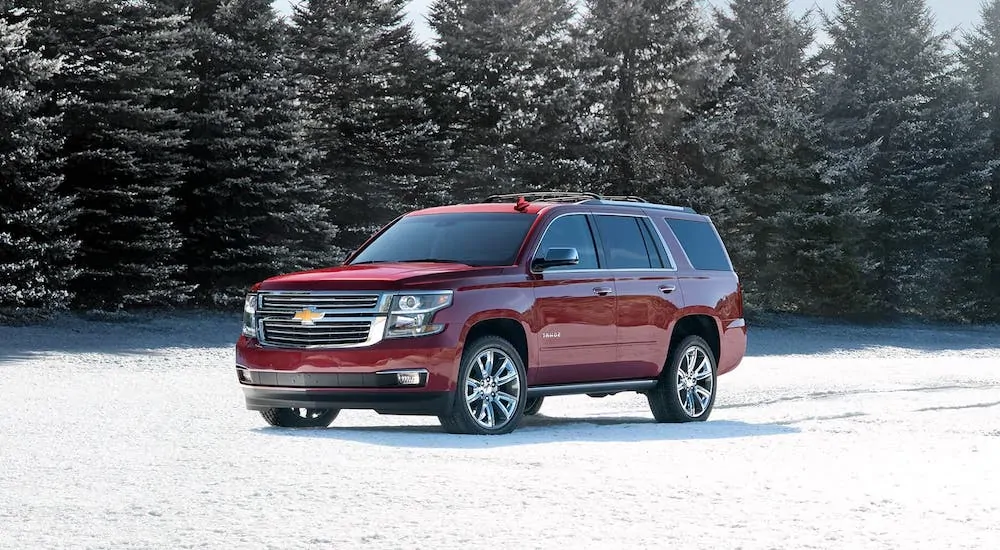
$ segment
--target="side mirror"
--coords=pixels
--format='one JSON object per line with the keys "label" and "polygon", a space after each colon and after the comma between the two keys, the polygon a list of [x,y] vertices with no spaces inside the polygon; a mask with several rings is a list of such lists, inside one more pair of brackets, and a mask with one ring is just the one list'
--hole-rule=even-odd
{"label": "side mirror", "polygon": [[578,252],[576,248],[551,248],[546,251],[544,258],[538,258],[533,261],[531,266],[533,271],[541,271],[554,267],[571,266],[578,265],[580,260]]}

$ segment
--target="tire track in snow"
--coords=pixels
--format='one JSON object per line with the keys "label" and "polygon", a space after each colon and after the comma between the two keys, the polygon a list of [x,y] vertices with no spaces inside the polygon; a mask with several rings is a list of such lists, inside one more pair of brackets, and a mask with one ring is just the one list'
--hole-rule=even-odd
{"label": "tire track in snow", "polygon": [[871,395],[912,392],[924,392],[928,393],[938,391],[973,389],[1000,388],[1000,384],[987,383],[974,385],[965,384],[955,385],[941,385],[875,390],[837,390],[814,392],[808,394],[779,397],[765,400],[723,405],[716,405],[715,409],[733,409],[751,407],[766,406],[788,402],[833,398],[857,395]]}

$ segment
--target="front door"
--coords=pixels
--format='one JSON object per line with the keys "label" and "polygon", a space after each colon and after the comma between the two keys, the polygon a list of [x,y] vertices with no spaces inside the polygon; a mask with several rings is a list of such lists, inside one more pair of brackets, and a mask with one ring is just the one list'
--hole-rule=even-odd
{"label": "front door", "polygon": [[534,286],[535,301],[532,318],[539,349],[538,368],[529,378],[530,385],[551,385],[605,380],[609,369],[615,362],[617,339],[615,324],[616,318],[616,291],[613,277],[606,271],[599,269],[596,247],[588,216],[583,213],[561,215],[552,220],[545,231],[534,256],[543,257],[549,248],[575,247],[581,259],[578,265],[546,269],[535,277]]}

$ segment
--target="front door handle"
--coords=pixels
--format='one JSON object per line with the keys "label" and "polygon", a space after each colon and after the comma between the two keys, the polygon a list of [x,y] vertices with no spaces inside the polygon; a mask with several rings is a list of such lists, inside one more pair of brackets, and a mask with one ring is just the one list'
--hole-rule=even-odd
{"label": "front door handle", "polygon": [[675,291],[676,289],[676,285],[661,285],[658,287],[660,292],[664,294],[669,294]]}
{"label": "front door handle", "polygon": [[597,287],[592,290],[596,295],[603,296],[607,296],[613,293],[613,289],[609,287]]}

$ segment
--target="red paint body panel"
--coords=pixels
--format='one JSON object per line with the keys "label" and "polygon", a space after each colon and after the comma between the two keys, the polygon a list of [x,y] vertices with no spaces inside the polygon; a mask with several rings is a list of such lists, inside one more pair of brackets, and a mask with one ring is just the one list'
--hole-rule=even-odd
{"label": "red paint body panel", "polygon": [[[254,290],[271,291],[384,291],[453,290],[453,304],[435,314],[433,323],[446,325],[443,332],[430,336],[384,340],[368,347],[317,350],[263,348],[254,340],[241,335],[236,346],[236,361],[239,367],[262,371],[313,373],[368,373],[401,369],[427,369],[428,375],[425,387],[378,389],[384,392],[454,391],[467,333],[480,321],[505,318],[518,322],[526,334],[528,353],[528,386],[656,378],[664,367],[673,330],[679,320],[688,315],[707,315],[714,320],[719,332],[718,374],[724,374],[739,366],[746,349],[747,335],[738,276],[731,272],[696,272],[659,213],[650,215],[677,269],[613,271],[605,270],[533,273],[528,268],[546,226],[554,217],[571,212],[615,212],[621,208],[531,204],[523,214],[538,216],[522,246],[515,266],[473,267],[458,264],[412,263],[342,266],[277,276],[255,285]],[[513,204],[486,204],[429,208],[409,215],[450,212],[512,212]],[[594,293],[597,287],[612,287],[610,296]],[[350,392],[350,389],[321,388],[317,391]],[[705,219],[699,216],[676,213],[677,217]],[[662,292],[661,287],[676,287],[672,292]]]}
{"label": "red paint body panel", "polygon": [[[621,273],[616,276],[618,299],[617,329],[619,373],[620,379],[657,377],[666,362],[672,327],[679,318],[684,305],[679,282],[675,273],[630,271]],[[661,292],[660,286],[676,285],[676,290],[671,293]]]}
{"label": "red paint body panel", "polygon": [[593,288],[615,285],[613,279],[596,273],[566,273],[554,272],[535,280],[530,332],[535,337],[538,361],[537,371],[529,376],[529,384],[543,385],[588,382],[613,378],[616,358],[616,296],[597,296]]}

